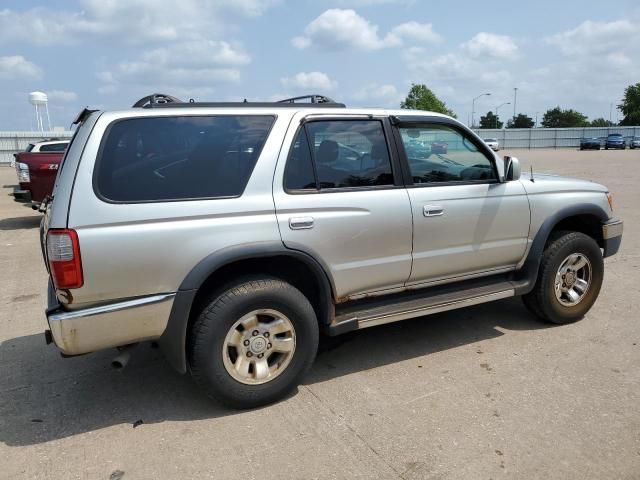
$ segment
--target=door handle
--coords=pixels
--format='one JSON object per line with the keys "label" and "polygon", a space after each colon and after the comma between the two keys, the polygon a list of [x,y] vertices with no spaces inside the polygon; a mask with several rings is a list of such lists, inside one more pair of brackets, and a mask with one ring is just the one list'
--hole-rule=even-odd
{"label": "door handle", "polygon": [[423,213],[425,217],[427,217],[440,216],[444,214],[444,210],[442,206],[438,205],[425,205],[423,208]]}
{"label": "door handle", "polygon": [[314,221],[313,217],[293,217],[289,219],[289,225],[290,229],[294,230],[301,229],[311,229],[314,225]]}

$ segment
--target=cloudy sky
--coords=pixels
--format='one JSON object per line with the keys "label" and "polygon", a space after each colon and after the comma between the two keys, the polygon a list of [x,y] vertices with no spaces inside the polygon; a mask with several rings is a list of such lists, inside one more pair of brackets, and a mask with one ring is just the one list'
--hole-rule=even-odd
{"label": "cloudy sky", "polygon": [[[521,2],[507,1],[365,0],[4,0],[0,1],[0,130],[30,130],[31,120],[27,93],[39,89],[49,94],[52,124],[66,126],[82,106],[106,109],[127,107],[140,97],[156,91],[199,100],[267,100],[307,93],[322,93],[353,106],[397,106],[413,82],[427,84],[466,123],[470,117],[472,98],[486,91],[492,94],[475,102],[478,115],[513,99],[514,87],[518,87],[517,110],[533,117],[556,105],[581,111],[591,117],[609,117],[610,104],[614,104],[613,121],[620,115],[615,109],[626,86],[640,81],[640,4],[635,0],[578,0]],[[513,104],[501,108],[502,117],[513,114]]]}

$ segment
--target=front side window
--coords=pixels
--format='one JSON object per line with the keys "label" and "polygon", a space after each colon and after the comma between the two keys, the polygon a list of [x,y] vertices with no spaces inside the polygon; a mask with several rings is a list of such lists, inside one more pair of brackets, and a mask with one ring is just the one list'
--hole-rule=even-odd
{"label": "front side window", "polygon": [[285,189],[307,189],[322,190],[338,188],[386,186],[394,185],[391,162],[381,120],[329,120],[309,122],[298,131],[289,157],[285,174]]}
{"label": "front side window", "polygon": [[239,196],[246,186],[274,121],[274,116],[197,116],[134,118],[118,121],[108,129],[98,157],[94,183],[97,191],[104,199],[120,202],[140,202],[188,199],[230,197]]}
{"label": "front side window", "polygon": [[492,163],[476,146],[471,140],[458,131],[447,125],[431,125],[402,127],[399,129],[409,165],[414,184],[436,183],[445,182],[493,181],[497,179]]}

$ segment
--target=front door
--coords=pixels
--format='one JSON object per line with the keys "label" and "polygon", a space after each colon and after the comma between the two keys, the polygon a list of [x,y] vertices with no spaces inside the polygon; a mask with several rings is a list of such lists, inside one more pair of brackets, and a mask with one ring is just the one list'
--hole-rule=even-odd
{"label": "front door", "polygon": [[[288,133],[277,166],[273,189],[278,222],[283,242],[287,247],[307,252],[318,260],[332,278],[337,297],[341,298],[354,294],[403,286],[409,277],[411,266],[412,221],[411,210],[407,193],[401,182],[397,154],[388,148],[390,129],[387,119],[345,116],[337,118],[312,117]],[[292,124],[300,124],[297,117]]]}
{"label": "front door", "polygon": [[409,181],[408,190],[411,201],[414,223],[413,263],[409,284],[417,284],[514,269],[525,253],[530,221],[529,203],[523,186],[519,181],[501,183],[498,178],[494,155],[478,144],[478,140],[463,129],[447,122],[434,122],[416,124],[408,123],[398,125],[396,133],[402,156],[406,158]]}

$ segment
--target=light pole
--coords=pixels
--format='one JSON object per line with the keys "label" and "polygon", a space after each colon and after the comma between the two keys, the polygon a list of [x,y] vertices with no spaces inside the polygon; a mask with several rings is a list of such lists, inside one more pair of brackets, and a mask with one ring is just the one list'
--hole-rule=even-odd
{"label": "light pole", "polygon": [[473,98],[472,103],[471,123],[471,128],[475,127],[474,126],[475,105],[475,101],[479,98],[483,96],[489,96],[492,94],[490,93],[483,93],[477,96],[478,97]]}
{"label": "light pole", "polygon": [[514,94],[513,113],[513,120],[515,123],[516,111],[517,93],[518,88],[516,87],[514,87]]}
{"label": "light pole", "polygon": [[497,130],[498,126],[498,120],[499,116],[498,114],[499,108],[506,105],[510,105],[510,102],[505,102],[496,107],[496,114],[495,127]]}

